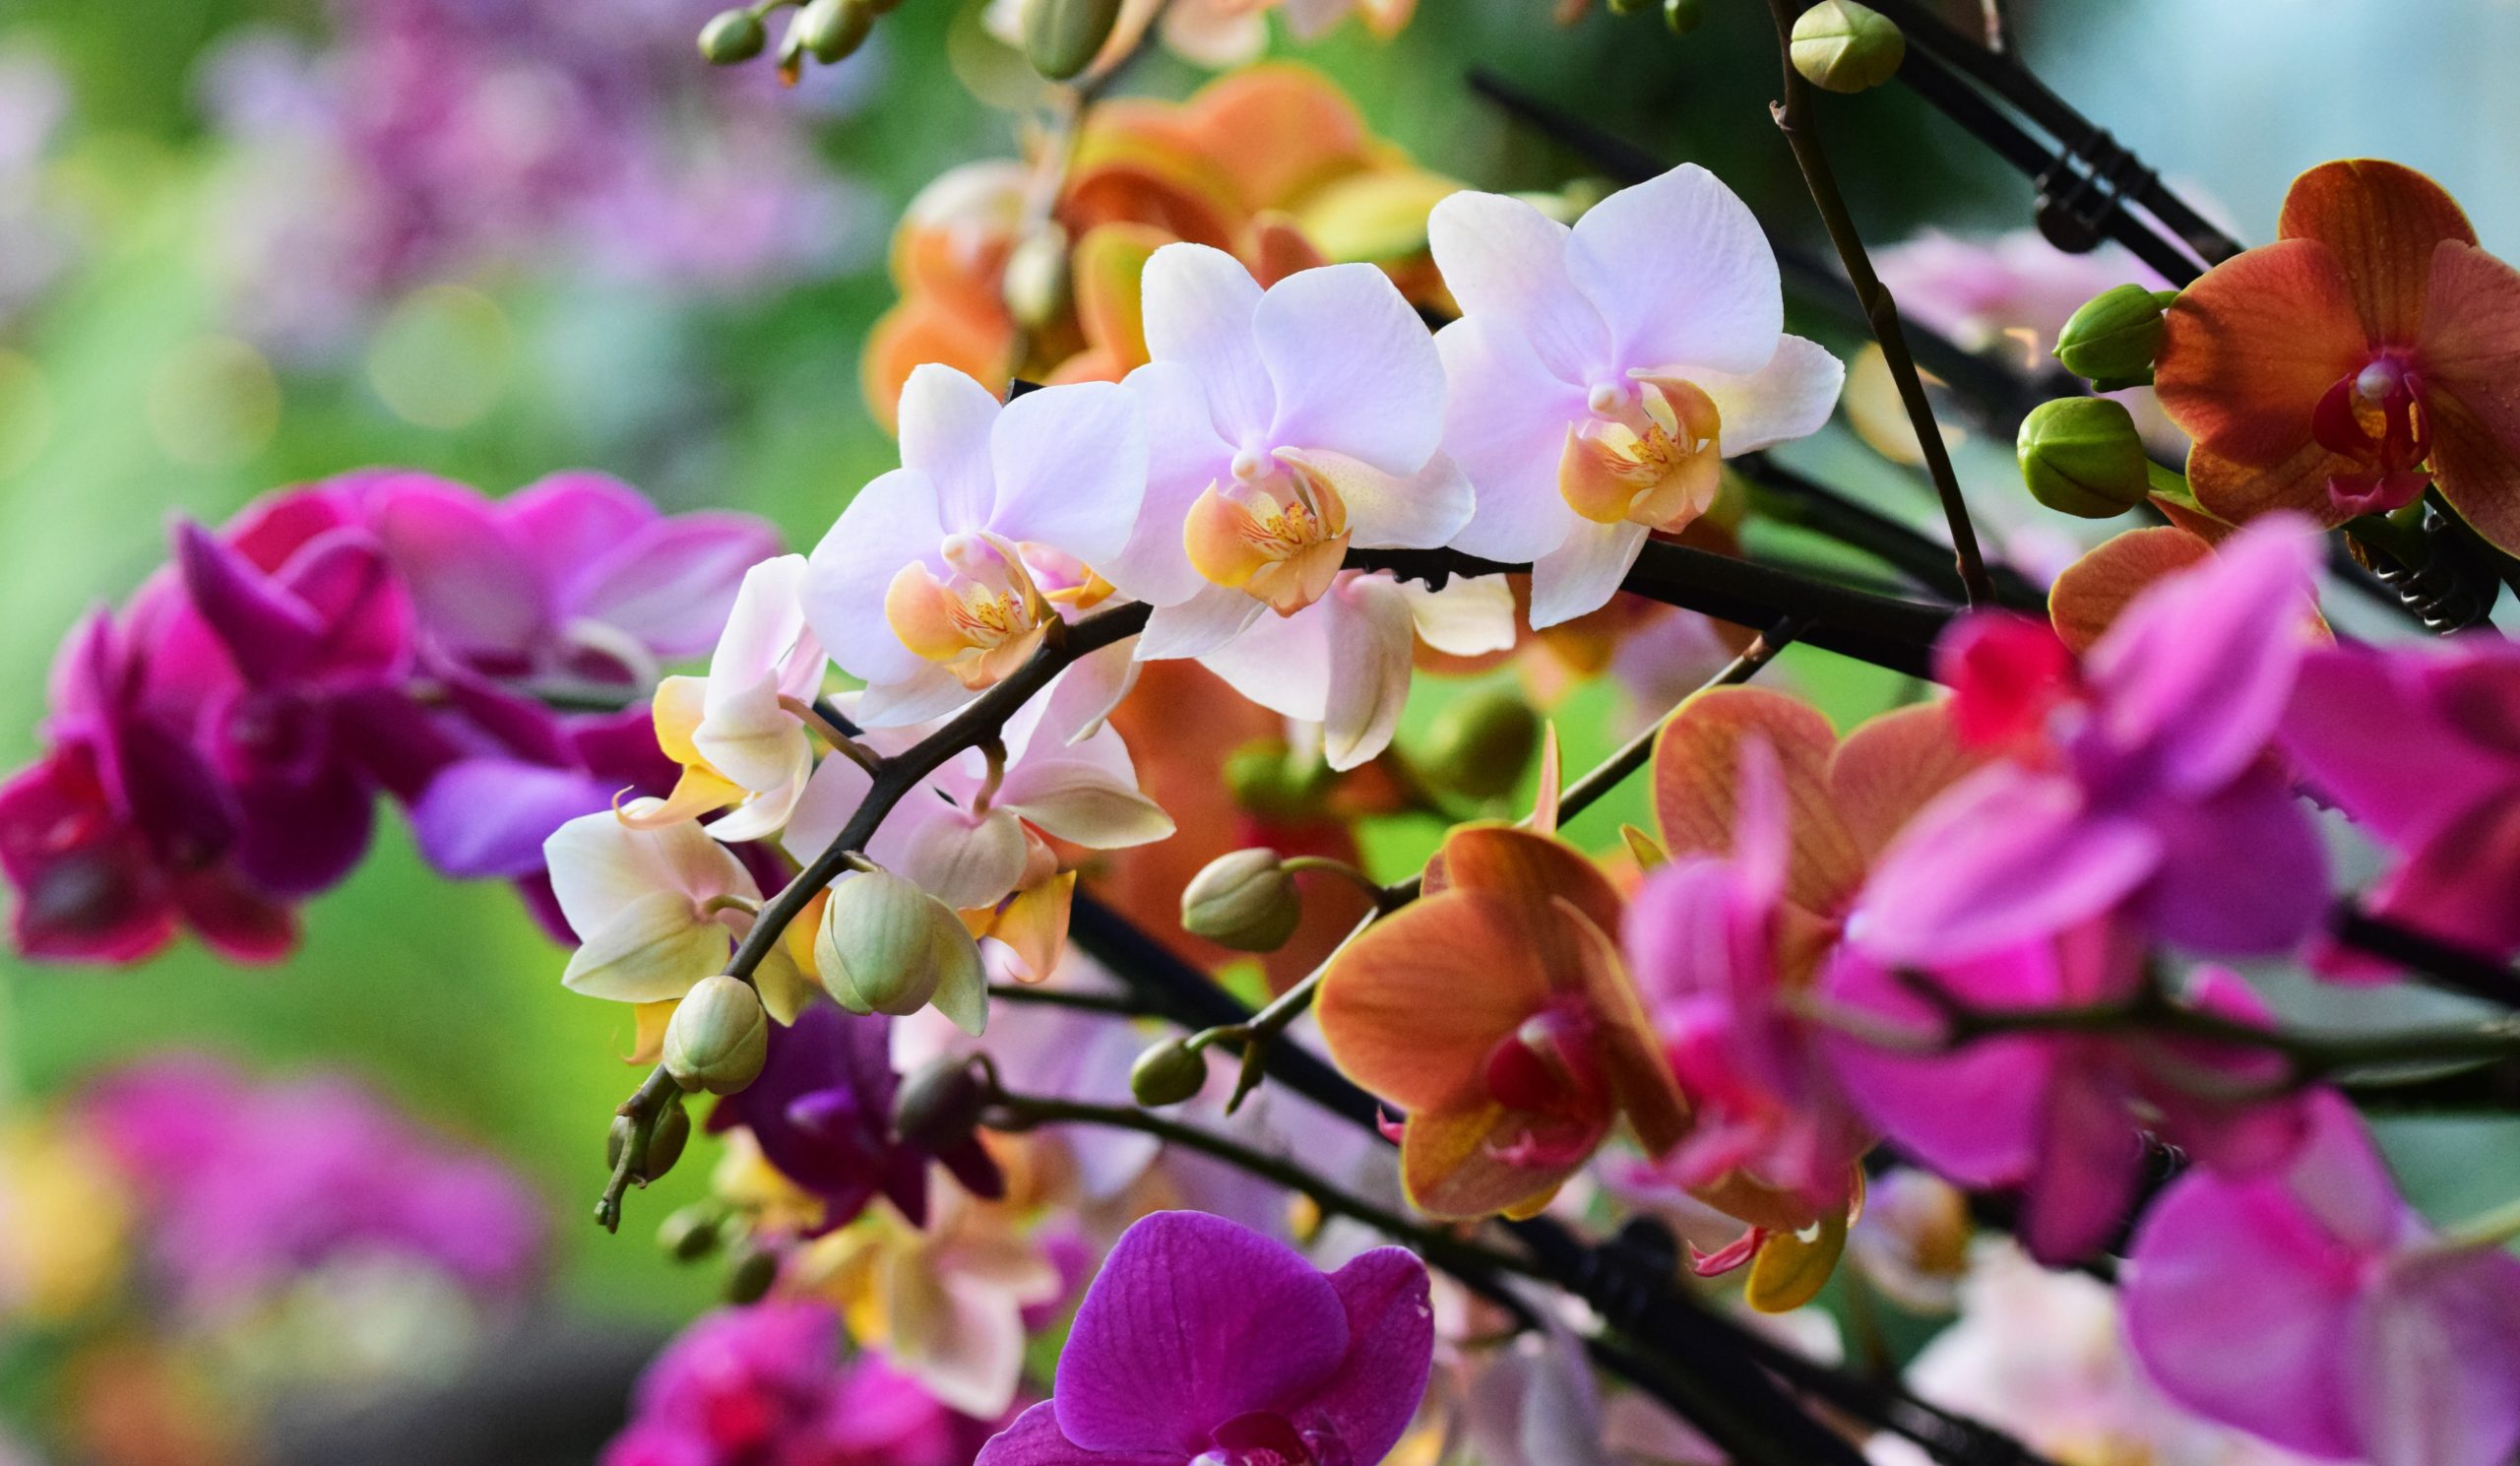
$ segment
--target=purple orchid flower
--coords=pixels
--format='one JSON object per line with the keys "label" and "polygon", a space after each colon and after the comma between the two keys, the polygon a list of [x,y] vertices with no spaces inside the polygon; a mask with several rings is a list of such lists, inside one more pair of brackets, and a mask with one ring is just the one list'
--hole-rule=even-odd
{"label": "purple orchid flower", "polygon": [[848,1224],[881,1193],[915,1227],[926,1224],[928,1163],[939,1162],[969,1190],[987,1199],[1003,1194],[1003,1177],[976,1138],[937,1154],[900,1140],[892,1130],[892,1112],[900,1081],[890,1062],[891,1020],[881,1015],[852,1016],[824,1001],[808,1005],[788,1028],[772,1028],[765,1067],[749,1087],[719,1102],[707,1125],[713,1132],[739,1125],[750,1131],[766,1160],[786,1178],[825,1202],[824,1231]]}
{"label": "purple orchid flower", "polygon": [[1052,1400],[1029,1410],[981,1451],[976,1466],[1367,1466],[1384,1458],[1404,1434],[1427,1388],[1434,1340],[1426,1269],[1415,1255],[1398,1247],[1375,1248],[1326,1276],[1292,1249],[1224,1219],[1191,1212],[1161,1212],[1140,1220],[1118,1241],[1081,1306],[1058,1367]]}

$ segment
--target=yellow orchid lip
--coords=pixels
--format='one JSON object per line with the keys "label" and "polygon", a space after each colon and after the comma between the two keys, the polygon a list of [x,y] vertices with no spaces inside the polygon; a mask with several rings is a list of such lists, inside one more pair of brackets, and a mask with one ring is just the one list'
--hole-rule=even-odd
{"label": "yellow orchid lip", "polygon": [[948,669],[968,688],[977,690],[994,684],[1023,664],[1044,637],[1052,612],[1016,548],[991,535],[956,535],[943,546],[950,573],[942,578],[922,562],[905,566],[889,584],[885,601],[886,620],[902,643],[915,654]]}
{"label": "yellow orchid lip", "polygon": [[1634,390],[1597,386],[1592,395],[1593,418],[1569,425],[1559,471],[1559,487],[1569,506],[1589,521],[1604,524],[1633,523],[1668,533],[1684,527],[1711,507],[1721,479],[1720,412],[1708,394],[1693,382],[1674,377],[1641,376]]}
{"label": "yellow orchid lip", "polygon": [[1326,595],[1344,562],[1351,535],[1346,502],[1325,476],[1289,453],[1280,453],[1277,465],[1265,464],[1248,453],[1236,456],[1234,483],[1223,492],[1213,482],[1189,510],[1184,527],[1184,544],[1194,569],[1214,584],[1243,590],[1282,616],[1293,614]]}

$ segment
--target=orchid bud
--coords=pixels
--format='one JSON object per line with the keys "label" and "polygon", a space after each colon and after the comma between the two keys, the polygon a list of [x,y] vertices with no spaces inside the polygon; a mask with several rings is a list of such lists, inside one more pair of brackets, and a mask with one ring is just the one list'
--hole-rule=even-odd
{"label": "orchid bud", "polygon": [[2063,398],[2040,405],[2021,424],[2017,447],[2022,476],[2034,499],[2064,514],[2093,519],[2112,518],[2145,501],[2150,491],[2150,462],[2130,414],[2121,404],[2103,398]]}
{"label": "orchid bud", "polygon": [[1705,16],[1705,0],[1664,0],[1664,21],[1673,35],[1683,37],[1695,32],[1703,23]]}
{"label": "orchid bud", "polygon": [[1522,697],[1510,688],[1490,687],[1458,698],[1444,708],[1429,731],[1420,761],[1423,772],[1445,786],[1476,798],[1492,798],[1508,793],[1519,782],[1538,745],[1541,733],[1539,720]]}
{"label": "orchid bud", "polygon": [[1905,35],[1890,19],[1855,0],[1823,0],[1800,15],[1792,31],[1790,56],[1795,69],[1810,83],[1828,91],[1849,94],[1862,92],[1885,82],[1895,75],[1905,57]]}
{"label": "orchid bud", "polygon": [[1029,234],[1010,251],[1002,274],[1001,296],[1013,321],[1029,330],[1041,330],[1065,311],[1070,295],[1070,241],[1065,229],[1052,222]]}
{"label": "orchid bud", "polygon": [[708,1200],[684,1206],[669,1214],[660,1226],[658,1237],[660,1246],[671,1260],[688,1263],[701,1260],[716,1250],[724,1239],[727,1216],[723,1205]]}
{"label": "orchid bud", "polygon": [[1131,1096],[1142,1106],[1157,1108],[1184,1103],[1198,1094],[1208,1078],[1205,1058],[1189,1047],[1186,1041],[1175,1036],[1144,1051],[1134,1062],[1130,1074]]}
{"label": "orchid bud", "polygon": [[677,1005],[667,1025],[662,1044],[662,1060],[669,1074],[684,1090],[702,1090],[723,1096],[745,1088],[758,1076],[767,1054],[768,1018],[758,995],[749,983],[722,974],[702,980]]}
{"label": "orchid bud", "polygon": [[2075,311],[2060,332],[2054,354],[2064,368],[2106,390],[2150,383],[2165,328],[2164,312],[2176,297],[2175,291],[2157,291],[2130,283],[2098,294]]}
{"label": "orchid bud", "polygon": [[776,1250],[754,1244],[736,1256],[727,1275],[724,1295],[727,1303],[739,1307],[758,1302],[765,1297],[777,1280],[780,1269],[780,1256]]}
{"label": "orchid bud", "polygon": [[[633,1163],[627,1175],[643,1184],[654,1181],[669,1172],[683,1152],[690,1134],[690,1121],[678,1099],[670,1101],[651,1124],[643,1156]],[[606,1167],[619,1167],[624,1148],[629,1144],[636,1127],[629,1115],[617,1115],[607,1135]]]}
{"label": "orchid bud", "polygon": [[719,13],[708,22],[699,34],[698,45],[703,59],[712,65],[730,65],[742,63],[760,55],[767,46],[768,38],[762,20],[748,9],[736,8]]}
{"label": "orchid bud", "polygon": [[1038,73],[1052,81],[1067,81],[1085,71],[1108,40],[1119,19],[1123,0],[1030,0],[1024,14],[1024,51]]}
{"label": "orchid bud", "polygon": [[823,64],[834,64],[849,57],[863,43],[871,30],[874,12],[862,0],[809,0],[796,18],[794,32],[804,48]]}
{"label": "orchid bud", "polygon": [[970,1142],[977,1129],[981,1114],[993,1097],[992,1085],[976,1071],[971,1057],[950,1054],[932,1060],[907,1077],[896,1096],[892,1115],[893,1130],[902,1140],[936,1155]]}
{"label": "orchid bud", "polygon": [[931,1002],[968,1030],[976,1033],[985,1013],[985,973],[974,938],[955,912],[909,880],[879,867],[835,883],[815,942],[815,963],[826,989],[845,1008],[856,1013],[911,1014]]}
{"label": "orchid bud", "polygon": [[1300,897],[1276,852],[1261,847],[1228,853],[1208,863],[1183,889],[1181,925],[1185,931],[1240,952],[1273,952],[1292,936],[1301,917]]}

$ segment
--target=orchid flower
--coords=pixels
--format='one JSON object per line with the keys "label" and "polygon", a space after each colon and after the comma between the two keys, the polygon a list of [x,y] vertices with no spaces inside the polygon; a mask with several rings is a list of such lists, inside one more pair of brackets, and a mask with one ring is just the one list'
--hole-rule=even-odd
{"label": "orchid flower", "polygon": [[[591,996],[644,1005],[678,1000],[694,984],[724,970],[736,938],[748,929],[762,894],[754,878],[733,854],[690,821],[657,825],[652,818],[661,801],[643,798],[626,805],[620,815],[607,811],[569,820],[545,842],[544,850],[556,902],[582,943],[564,970],[563,986]],[[812,990],[783,947],[775,945],[754,976],[765,1005],[781,1023],[792,1021]]]}
{"label": "orchid flower", "polygon": [[1591,860],[1552,838],[1511,828],[1473,826],[1454,831],[1427,869],[1424,898],[1374,924],[1332,959],[1315,1001],[1322,1037],[1339,1067],[1365,1089],[1407,1112],[1401,1139],[1402,1180],[1411,1203],[1431,1216],[1533,1215],[1581,1168],[1624,1115],[1651,1156],[1668,1154],[1685,1133],[1688,1111],[1655,1043],[1615,945],[1621,915],[1617,896]]}
{"label": "orchid flower", "polygon": [[665,824],[734,805],[733,810],[708,825],[711,835],[729,843],[768,837],[785,825],[813,769],[812,746],[793,706],[811,702],[820,692],[826,662],[821,646],[807,625],[799,597],[808,569],[804,556],[791,554],[764,561],[746,573],[705,679],[669,676],[658,685],[653,704],[658,744],[683,770],[679,782],[661,805],[636,818]]}
{"label": "orchid flower", "polygon": [[[1095,850],[1130,848],[1167,838],[1174,828],[1166,813],[1140,792],[1128,749],[1100,714],[1115,700],[1112,677],[1127,667],[1095,657],[1071,668],[1007,720],[1001,733],[1002,760],[970,748],[943,765],[892,810],[867,845],[866,856],[955,908],[1014,956],[1024,974],[1044,977],[1055,963],[1073,883],[1044,836]],[[783,840],[791,856],[808,862],[836,837],[871,788],[867,772],[847,758],[825,758],[798,800]],[[879,730],[873,743],[885,752],[914,740],[921,729]]]}
{"label": "orchid flower", "polygon": [[[1385,275],[1362,264],[1300,271],[1264,290],[1234,258],[1202,245],[1174,244],[1155,252],[1144,272],[1145,328],[1152,360],[1126,379],[1153,430],[1146,510],[1122,554],[1095,565],[1113,586],[1155,607],[1136,653],[1142,659],[1199,657],[1245,695],[1287,716],[1325,725],[1332,767],[1354,767],[1387,745],[1407,689],[1412,605],[1387,578],[1341,575],[1349,550],[1443,545],[1471,516],[1471,485],[1438,448],[1442,427],[1444,370],[1424,327]],[[1279,623],[1247,648],[1236,642],[1272,611]]]}
{"label": "orchid flower", "polygon": [[2406,505],[2430,484],[2487,539],[2507,548],[2520,545],[2520,420],[2506,386],[2520,355],[2520,271],[2484,251],[2460,207],[2432,179],[2396,163],[2359,159],[2325,163],[2296,178],[2283,205],[2278,241],[2226,260],[2181,292],[2167,314],[2155,381],[2164,410],[2196,440],[2187,467],[2191,489],[2207,512],[2236,524],[2284,508],[2330,523]]}
{"label": "orchid flower", "polygon": [[1147,450],[1137,406],[1119,387],[1091,383],[1043,389],[1002,407],[981,384],[950,368],[930,365],[912,372],[900,405],[903,467],[865,484],[813,552],[802,595],[806,620],[836,663],[869,685],[856,714],[868,726],[910,725],[947,713],[1017,669],[1040,646],[1063,606],[1083,609],[1109,592],[1092,570],[1118,556],[1140,519]]}
{"label": "orchid flower", "polygon": [[2145,1370],[2166,1394],[2199,1413],[2304,1454],[2389,1466],[2497,1466],[2520,1447],[2520,1261],[2493,1241],[2439,1238],[2400,1195],[2362,1122],[2341,1096],[2314,1096],[2312,1129],[2289,1165],[2272,1174],[2237,1177],[2198,1168],[2172,1184],[2149,1208],[2132,1242],[2123,1293],[2128,1337]]}
{"label": "orchid flower", "polygon": [[1772,250],[1747,207],[1706,169],[1687,164],[1604,199],[1569,229],[1514,197],[1463,191],[1437,205],[1428,223],[1433,255],[1464,315],[1436,337],[1450,385],[1443,444],[1478,488],[1478,511],[1449,543],[1471,555],[1533,564],[1533,626],[1549,626],[1605,605],[1652,533],[1681,530],[1712,506],[1725,459],[1810,434],[1827,422],[1845,376],[1843,366],[1816,344],[1784,333],[1781,282]]}
{"label": "orchid flower", "polygon": [[1961,783],[1917,816],[1872,873],[1863,903],[1864,943],[1881,961],[1929,968],[2020,946],[2119,909],[2150,935],[2207,954],[2285,952],[2317,928],[2328,900],[2326,857],[2310,815],[2269,754],[2314,627],[2310,599],[2315,540],[2300,520],[2285,515],[2231,537],[2209,560],[2150,584],[2079,660],[2037,623],[1987,614],[1959,623],[1940,651],[1962,738],[2012,752]]}
{"label": "orchid flower", "polygon": [[1404,1248],[1378,1247],[1325,1276],[1292,1249],[1220,1218],[1189,1212],[1160,1212],[1136,1222],[1114,1246],[1081,1307],[1060,1357],[1051,1401],[1034,1407],[982,1450],[975,1466],[1320,1466],[1382,1461],[1401,1439],[1426,1392],[1434,1341],[1425,1265]]}

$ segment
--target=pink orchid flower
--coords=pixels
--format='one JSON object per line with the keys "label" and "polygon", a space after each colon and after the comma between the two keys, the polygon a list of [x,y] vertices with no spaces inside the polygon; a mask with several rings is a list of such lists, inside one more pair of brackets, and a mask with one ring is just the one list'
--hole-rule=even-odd
{"label": "pink orchid flower", "polygon": [[1444,446],[1477,485],[1477,510],[1453,546],[1498,561],[1534,563],[1530,619],[1535,627],[1554,625],[1606,604],[1651,533],[1679,531],[1712,506],[1724,459],[1811,434],[1829,419],[1845,369],[1817,344],[1784,334],[1781,284],[1774,253],[1746,206],[1706,169],[1688,164],[1605,199],[1569,229],[1521,199],[1462,191],[1437,204],[1428,221],[1431,252],[1465,316],[1437,336],[1449,383]]}
{"label": "pink orchid flower", "polygon": [[746,573],[704,678],[668,677],[659,684],[653,702],[658,744],[683,771],[672,793],[645,818],[662,824],[729,809],[707,827],[713,836],[728,843],[766,838],[786,824],[813,770],[812,746],[794,706],[810,702],[820,693],[828,661],[806,622],[800,597],[809,568],[804,556],[791,554],[763,561]]}
{"label": "pink orchid flower", "polygon": [[837,664],[869,685],[856,713],[870,727],[917,723],[949,712],[1014,670],[1040,645],[1062,606],[1085,607],[1109,593],[1088,570],[1117,556],[1140,520],[1148,449],[1137,407],[1121,388],[1102,382],[1044,388],[1002,407],[985,387],[950,367],[931,364],[914,371],[901,396],[902,467],[865,484],[814,551],[802,595],[807,621]]}
{"label": "pink orchid flower", "polygon": [[[2282,745],[2322,797],[2340,806],[2372,837],[2405,858],[2368,898],[2374,912],[2441,939],[2501,955],[2520,945],[2520,652],[2496,635],[2479,633],[2442,644],[2326,649],[2313,653],[2303,667],[2280,732]],[[2341,976],[2362,970],[2330,968]]]}
{"label": "pink orchid flower", "polygon": [[2309,599],[2317,541],[2302,521],[2281,515],[2229,539],[2212,557],[2147,587],[2077,664],[2036,623],[1981,615],[1960,623],[1940,650],[1963,739],[2004,744],[2011,754],[1951,789],[1909,825],[1872,873],[1863,905],[1861,941],[1880,961],[1932,968],[2016,948],[2120,910],[2150,936],[2207,954],[2238,955],[2286,952],[2318,927],[2328,901],[2327,861],[2314,823],[2269,752],[2313,632]]}
{"label": "pink orchid flower", "polygon": [[1332,767],[1355,767],[1388,745],[1407,688],[1415,606],[1388,577],[1341,574],[1349,550],[1444,545],[1472,516],[1471,485],[1440,448],[1445,371],[1426,330],[1386,275],[1365,264],[1303,270],[1263,290],[1239,261],[1206,245],[1170,244],[1153,254],[1142,278],[1149,360],[1124,385],[1145,408],[1152,435],[1146,510],[1123,555],[1095,565],[1118,589],[1155,607],[1136,654],[1143,659],[1199,657],[1246,696],[1289,717],[1323,725]]}
{"label": "pink orchid flower", "polygon": [[2520,1260],[2491,1242],[2439,1238],[2401,1196],[2360,1119],[2341,1097],[2315,1099],[2313,1128],[2289,1166],[2274,1174],[2239,1178],[2201,1168],[2175,1182],[2153,1204],[2135,1238],[2122,1288],[2128,1334],[2139,1363],[2165,1393],[2195,1411],[2308,1455],[2390,1466],[2498,1466],[2520,1447]]}

